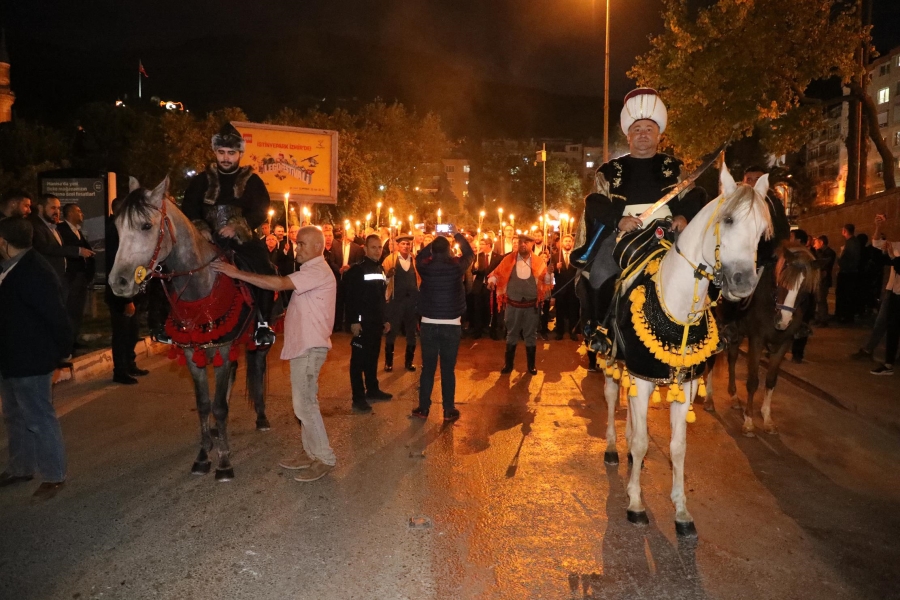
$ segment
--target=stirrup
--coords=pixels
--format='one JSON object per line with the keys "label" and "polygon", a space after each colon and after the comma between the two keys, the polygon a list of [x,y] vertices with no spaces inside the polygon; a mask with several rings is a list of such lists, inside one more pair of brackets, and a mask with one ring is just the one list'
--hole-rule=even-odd
{"label": "stirrup", "polygon": [[274,344],[276,337],[274,331],[269,327],[267,322],[259,322],[254,335],[254,341],[257,346],[269,346]]}
{"label": "stirrup", "polygon": [[593,352],[606,356],[610,355],[612,348],[612,342],[608,335],[608,329],[599,326],[592,328],[589,326],[585,328],[585,345]]}

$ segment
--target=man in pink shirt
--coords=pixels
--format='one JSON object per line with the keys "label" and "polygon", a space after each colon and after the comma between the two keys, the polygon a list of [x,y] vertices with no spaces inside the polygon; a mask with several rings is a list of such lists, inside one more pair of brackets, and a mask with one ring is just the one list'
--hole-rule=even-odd
{"label": "man in pink shirt", "polygon": [[324,236],[317,227],[308,226],[300,229],[297,235],[297,261],[302,264],[296,271],[285,277],[259,274],[241,271],[232,265],[218,261],[211,265],[214,270],[267,290],[292,292],[292,298],[285,317],[285,336],[281,359],[290,361],[292,396],[294,412],[301,424],[302,449],[298,455],[279,463],[283,468],[300,471],[295,480],[303,482],[315,481],[327,474],[335,465],[336,459],[326,433],[317,398],[319,373],[331,346],[330,337],[334,323],[336,282],[333,272],[323,258]]}

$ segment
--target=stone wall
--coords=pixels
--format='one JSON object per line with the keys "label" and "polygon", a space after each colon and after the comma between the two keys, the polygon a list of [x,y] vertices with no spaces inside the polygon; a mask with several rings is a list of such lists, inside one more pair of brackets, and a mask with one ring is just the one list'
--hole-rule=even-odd
{"label": "stone wall", "polygon": [[878,194],[862,200],[841,205],[818,209],[812,209],[797,220],[797,225],[811,235],[828,235],[830,246],[838,251],[843,244],[841,233],[844,223],[854,223],[857,233],[864,233],[871,236],[874,229],[874,219],[876,214],[884,214],[888,220],[882,227],[882,231],[890,241],[900,241],[900,187],[887,193]]}

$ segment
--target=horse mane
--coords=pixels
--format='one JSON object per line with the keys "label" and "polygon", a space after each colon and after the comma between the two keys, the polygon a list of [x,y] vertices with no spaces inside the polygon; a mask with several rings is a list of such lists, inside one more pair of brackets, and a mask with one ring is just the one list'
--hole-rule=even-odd
{"label": "horse mane", "polygon": [[763,199],[758,197],[753,187],[747,184],[738,184],[735,190],[731,195],[726,197],[723,205],[717,217],[717,221],[721,221],[727,216],[740,216],[746,214],[754,213],[766,223],[765,239],[770,239],[774,232],[772,220],[767,204]]}
{"label": "horse mane", "polygon": [[797,286],[802,277],[802,285],[799,291],[811,293],[819,287],[820,270],[815,266],[815,258],[805,246],[789,245],[786,241],[779,250],[779,257],[776,269],[778,286],[790,290]]}
{"label": "horse mane", "polygon": [[133,227],[137,225],[141,222],[151,218],[151,212],[159,210],[149,202],[150,191],[145,188],[139,188],[132,191],[123,199],[121,204],[114,212],[114,218],[116,222],[122,222],[123,219],[127,219],[128,223]]}

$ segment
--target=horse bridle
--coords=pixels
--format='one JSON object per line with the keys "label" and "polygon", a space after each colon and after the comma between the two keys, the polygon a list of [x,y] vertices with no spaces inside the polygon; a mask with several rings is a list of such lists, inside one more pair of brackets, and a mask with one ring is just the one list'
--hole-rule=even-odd
{"label": "horse bridle", "polygon": [[702,262],[695,264],[683,254],[679,247],[677,239],[674,246],[677,254],[683,258],[694,269],[694,277],[698,283],[700,279],[705,278],[715,285],[721,288],[724,280],[723,270],[721,262],[720,253],[721,240],[720,235],[720,224],[716,219],[719,212],[724,203],[725,198],[724,193],[704,229],[704,235],[715,220],[714,232],[716,241],[715,250],[715,263],[712,269]]}

